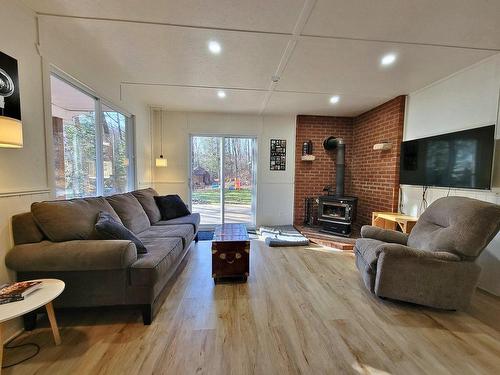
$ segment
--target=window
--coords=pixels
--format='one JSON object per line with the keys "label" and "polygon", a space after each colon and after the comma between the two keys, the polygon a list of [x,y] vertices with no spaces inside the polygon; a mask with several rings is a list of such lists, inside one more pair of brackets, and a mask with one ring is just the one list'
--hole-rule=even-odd
{"label": "window", "polygon": [[108,106],[102,105],[102,150],[104,189],[104,195],[127,192],[133,185],[131,178],[132,174],[130,168],[129,155],[128,151],[129,147],[129,135],[127,131],[129,120],[123,113],[114,110]]}
{"label": "window", "polygon": [[56,198],[65,199],[80,197],[112,194],[125,192],[134,188],[134,171],[132,159],[133,141],[132,120],[130,116],[114,108],[110,105],[102,103],[102,100],[85,92],[67,81],[55,75],[51,75],[52,132],[53,138],[55,190]]}

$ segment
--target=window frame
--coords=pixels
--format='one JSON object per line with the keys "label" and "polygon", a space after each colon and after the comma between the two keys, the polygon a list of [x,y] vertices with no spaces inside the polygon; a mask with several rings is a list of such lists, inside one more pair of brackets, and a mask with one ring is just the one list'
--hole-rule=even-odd
{"label": "window frame", "polygon": [[46,137],[49,141],[50,149],[47,149],[47,158],[48,176],[52,196],[55,197],[56,189],[54,176],[55,168],[54,143],[52,133],[52,95],[50,81],[52,76],[73,87],[94,100],[95,106],[95,132],[96,136],[95,140],[96,144],[96,196],[104,196],[104,175],[103,140],[103,127],[102,125],[103,107],[120,113],[125,116],[126,122],[125,126],[127,147],[126,153],[129,161],[127,171],[127,186],[126,191],[130,191],[135,190],[137,186],[135,135],[135,116],[109,100],[97,94],[93,89],[70,76],[61,70],[54,66],[50,65],[46,72],[44,83],[44,89],[46,100]]}

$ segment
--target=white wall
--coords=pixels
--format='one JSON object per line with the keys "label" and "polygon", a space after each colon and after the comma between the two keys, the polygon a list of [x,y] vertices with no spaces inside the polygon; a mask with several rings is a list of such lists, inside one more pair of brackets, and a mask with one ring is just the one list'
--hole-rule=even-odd
{"label": "white wall", "polygon": [[[407,105],[407,112],[404,131],[404,140],[409,140],[467,129],[485,125],[498,124],[500,81],[500,54],[492,57],[409,95]],[[479,284],[481,288],[500,296],[500,233],[488,246],[477,261],[483,268]],[[498,187],[494,187],[493,191],[454,189],[430,188],[427,193],[427,200],[429,204],[435,200],[448,194],[453,195],[464,196],[500,204],[500,196]],[[406,186],[402,185],[402,212],[415,216],[421,213],[420,205],[422,200],[422,187]],[[498,181],[500,174],[500,165],[497,161],[494,167],[494,181]],[[496,137],[500,139],[500,126],[497,125]],[[500,152],[497,141],[497,157]]]}
{"label": "white wall", "polygon": [[[87,86],[98,95],[104,98],[135,116],[136,152],[137,182],[139,187],[151,186],[152,179],[151,172],[151,142],[149,109],[144,105],[138,102],[122,100],[120,93],[120,85],[123,73],[119,62],[115,61],[112,56],[112,51],[99,51],[99,43],[89,43],[78,39],[78,33],[72,33],[70,29],[79,27],[78,22],[70,19],[61,20],[53,17],[39,16],[39,50],[44,62],[44,78],[47,79],[51,65],[61,70],[68,75]],[[50,91],[45,87],[46,95],[50,96]],[[48,81],[45,85],[50,87]]]}
{"label": "white wall", "polygon": [[[499,92],[500,88],[500,53],[422,89],[408,95],[406,118],[406,125],[404,131],[404,140],[408,140],[457,131],[480,126],[496,124],[497,122]],[[500,135],[497,131],[497,139]]]}
{"label": "white wall", "polygon": [[[14,274],[5,267],[4,262],[5,255],[12,246],[12,242],[10,218],[15,214],[27,211],[33,201],[41,200],[49,198],[47,175],[45,147],[44,116],[42,94],[41,60],[35,48],[36,25],[34,14],[8,0],[0,0],[0,8],[3,16],[0,25],[0,35],[9,37],[0,37],[0,51],[18,59],[24,145],[23,149],[6,149],[0,148],[0,284],[14,280]],[[23,327],[19,319],[5,323],[4,339],[7,339]]]}
{"label": "white wall", "polygon": [[[120,82],[114,65],[95,59],[91,46],[87,46],[72,40],[70,35],[53,30],[49,23],[40,19],[40,45],[37,49],[38,35],[36,15],[21,3],[8,0],[0,0],[2,19],[0,23],[0,51],[18,59],[24,145],[22,149],[0,149],[0,284],[13,280],[15,275],[4,266],[5,253],[13,246],[11,231],[11,218],[14,214],[29,211],[31,202],[50,199],[51,169],[47,167],[47,148],[50,152],[50,144],[46,146],[46,132],[44,124],[44,117],[50,121],[48,86],[48,65],[54,64],[67,73],[89,86],[96,92],[136,116],[136,129],[137,167],[139,186],[151,186],[151,144],[149,112],[145,106],[120,100]],[[7,339],[23,327],[18,319],[5,324],[4,339]]]}
{"label": "white wall", "polygon": [[[163,111],[163,152],[168,161],[168,168],[154,168],[154,185],[161,194],[178,194],[187,201],[189,194],[188,178],[189,168],[189,137],[196,134],[211,135],[245,135],[257,137],[258,157],[257,174],[257,204],[256,225],[292,224],[293,218],[295,131],[295,116],[268,116],[183,112],[173,112]],[[269,171],[270,138],[287,139],[287,164],[286,171]],[[160,155],[160,130],[161,116],[157,115],[153,120],[154,155]]]}

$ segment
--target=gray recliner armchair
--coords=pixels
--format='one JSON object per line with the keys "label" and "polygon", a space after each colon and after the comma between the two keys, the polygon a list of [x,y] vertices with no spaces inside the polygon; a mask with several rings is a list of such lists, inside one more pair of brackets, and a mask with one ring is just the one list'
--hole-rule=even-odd
{"label": "gray recliner armchair", "polygon": [[404,301],[438,308],[454,310],[467,308],[475,289],[481,269],[474,261],[500,230],[500,205],[463,197],[447,197],[435,200],[420,217],[410,235],[371,226],[363,226],[361,230],[362,238],[356,240],[355,248],[356,264],[362,276],[365,285],[371,292],[380,297]]}

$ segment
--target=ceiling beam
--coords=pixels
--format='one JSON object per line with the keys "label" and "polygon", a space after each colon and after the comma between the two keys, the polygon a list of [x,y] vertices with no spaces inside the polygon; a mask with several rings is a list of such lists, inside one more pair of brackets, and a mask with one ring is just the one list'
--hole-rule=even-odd
{"label": "ceiling beam", "polygon": [[[225,90],[239,91],[260,92],[265,93],[269,92],[269,88],[247,88],[241,87],[221,86],[201,85],[179,84],[162,83],[152,82],[139,82],[123,81],[120,85],[121,88],[127,86],[150,86],[163,87],[186,88],[202,89]],[[312,94],[321,95],[331,95],[331,92],[315,91],[309,91],[287,90],[273,88],[273,92],[280,93]],[[370,97],[377,98],[381,96],[370,95],[366,95],[365,90],[361,90],[360,95],[362,92],[364,97]],[[338,94],[358,95],[358,93],[353,92],[351,93],[341,92]]]}
{"label": "ceiling beam", "polygon": [[317,0],[306,0],[302,9],[297,19],[292,32],[291,37],[284,50],[279,63],[276,69],[268,88],[268,90],[263,101],[259,114],[263,114],[276,87],[294,51],[298,38],[303,30],[313,10]]}

